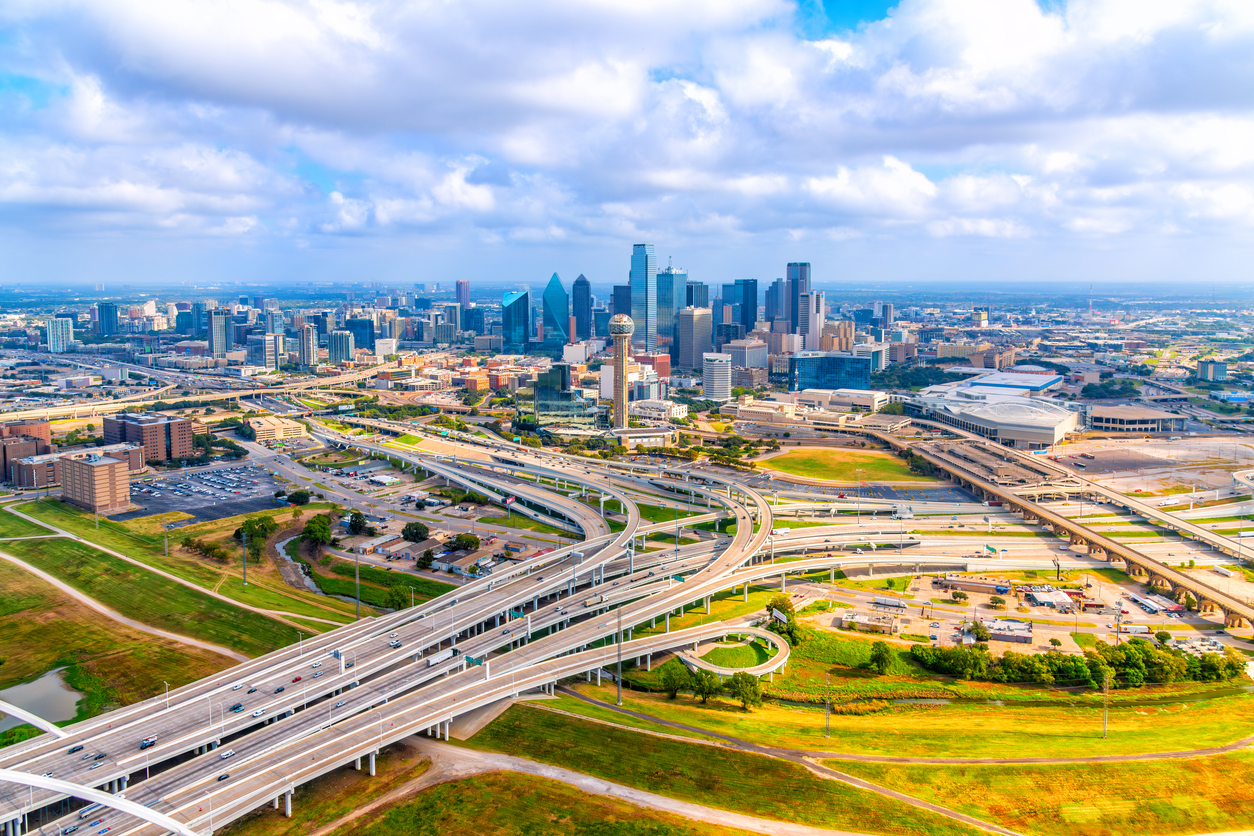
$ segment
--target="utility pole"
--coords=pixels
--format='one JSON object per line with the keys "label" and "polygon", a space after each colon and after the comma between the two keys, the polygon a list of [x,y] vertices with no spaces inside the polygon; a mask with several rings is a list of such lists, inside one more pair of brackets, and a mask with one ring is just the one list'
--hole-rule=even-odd
{"label": "utility pole", "polygon": [[828,673],[826,679],[825,715],[825,738],[829,737],[830,729],[830,712],[831,708],[830,695],[830,673]]}
{"label": "utility pole", "polygon": [[243,569],[243,585],[247,587],[247,559],[248,537],[245,531],[242,534],[242,547]]}
{"label": "utility pole", "polygon": [[617,699],[617,705],[621,707],[622,703],[622,605],[619,605],[617,612]]}
{"label": "utility pole", "polygon": [[1111,673],[1109,669],[1105,669],[1103,679],[1103,695],[1104,699],[1103,714],[1103,726],[1102,739],[1107,739],[1108,709],[1109,688],[1111,683]]}
{"label": "utility pole", "polygon": [[355,579],[355,591],[356,620],[360,620],[360,586],[359,563],[359,555],[354,551]]}

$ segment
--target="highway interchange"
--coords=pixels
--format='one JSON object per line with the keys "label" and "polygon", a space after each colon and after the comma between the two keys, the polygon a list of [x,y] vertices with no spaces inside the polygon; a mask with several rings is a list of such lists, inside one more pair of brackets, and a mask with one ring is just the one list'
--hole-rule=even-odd
{"label": "highway interchange", "polygon": [[[788,646],[774,634],[745,624],[712,623],[670,632],[670,615],[717,593],[793,573],[860,567],[969,571],[1053,567],[1053,559],[1039,556],[980,560],[918,540],[899,553],[831,554],[833,535],[839,545],[892,541],[882,519],[772,534],[778,520],[773,496],[745,485],[738,477],[706,468],[624,464],[534,451],[504,442],[453,434],[440,443],[464,448],[464,455],[420,456],[325,429],[324,441],[397,457],[499,500],[517,496],[516,511],[571,528],[583,541],[494,572],[427,603],[341,627],[155,698],[67,727],[64,740],[45,735],[0,752],[0,768],[124,793],[126,799],[200,834],[211,831],[265,803],[290,804],[293,787],[350,762],[371,761],[379,749],[411,734],[446,734],[453,717],[529,690],[549,689],[564,678],[613,671],[617,659],[649,659],[660,653],[686,650],[729,633],[760,635],[778,651],[750,673],[767,677],[788,663]],[[644,552],[643,537],[674,530],[674,523],[643,522],[634,498],[649,493],[660,503],[693,502],[699,515],[684,518],[684,526],[720,518],[737,525],[733,536]],[[138,813],[101,807],[82,818],[77,810],[48,825],[46,832],[165,833],[169,827],[145,821]],[[65,799],[63,791],[0,784],[0,816],[6,836],[25,814]],[[567,494],[608,497],[626,511],[625,528],[613,533],[596,507]],[[850,507],[851,500],[807,496],[809,513]],[[772,556],[809,550],[828,553],[777,563]],[[663,625],[666,631],[635,638],[633,627]],[[859,508],[887,510],[893,503],[856,499]],[[1066,555],[1062,566],[1094,566],[1093,561]],[[685,662],[731,674],[687,654]],[[309,480],[294,464],[281,466],[293,477]]]}

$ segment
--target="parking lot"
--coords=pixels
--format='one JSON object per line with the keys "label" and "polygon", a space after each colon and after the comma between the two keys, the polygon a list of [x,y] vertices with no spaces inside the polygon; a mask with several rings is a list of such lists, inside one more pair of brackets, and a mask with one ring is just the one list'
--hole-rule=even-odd
{"label": "parking lot", "polygon": [[158,476],[132,484],[132,501],[143,509],[112,517],[118,520],[178,511],[190,514],[198,521],[212,520],[274,507],[274,493],[282,487],[269,470],[255,465],[236,465],[199,470],[181,475]]}

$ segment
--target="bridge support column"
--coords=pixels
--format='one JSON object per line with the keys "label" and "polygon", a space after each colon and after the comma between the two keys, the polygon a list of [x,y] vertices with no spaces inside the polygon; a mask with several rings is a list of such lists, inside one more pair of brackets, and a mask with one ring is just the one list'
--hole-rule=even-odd
{"label": "bridge support column", "polygon": [[749,588],[749,583],[745,582],[743,586],[743,598],[744,602],[748,602]]}
{"label": "bridge support column", "polygon": [[369,755],[369,775],[374,778],[376,774],[376,753],[372,751]]}
{"label": "bridge support column", "polygon": [[273,809],[278,809],[280,804],[280,797],[276,795],[273,800]]}
{"label": "bridge support column", "polygon": [[602,683],[602,671],[600,667],[596,671],[596,683],[599,687]]}
{"label": "bridge support column", "polygon": [[665,617],[665,632],[668,633],[670,632],[670,613],[668,612]]}
{"label": "bridge support column", "polygon": [[123,776],[120,780],[120,791],[126,791],[128,784],[128,776]]}
{"label": "bridge support column", "polygon": [[449,740],[449,736],[451,724],[451,719],[444,722],[444,740],[447,741]]}
{"label": "bridge support column", "polygon": [[355,760],[354,767],[355,770],[359,771],[361,770],[362,762],[361,757],[357,757]]}
{"label": "bridge support column", "polygon": [[646,670],[651,671],[652,656],[651,652],[645,654],[645,658]]}
{"label": "bridge support column", "polygon": [[284,815],[289,818],[291,817],[292,797],[293,793],[290,791],[284,794],[285,810]]}
{"label": "bridge support column", "polygon": [[786,591],[786,572],[781,572],[781,592]]}
{"label": "bridge support column", "polygon": [[829,583],[834,584],[835,580],[834,575],[834,568],[829,570]]}

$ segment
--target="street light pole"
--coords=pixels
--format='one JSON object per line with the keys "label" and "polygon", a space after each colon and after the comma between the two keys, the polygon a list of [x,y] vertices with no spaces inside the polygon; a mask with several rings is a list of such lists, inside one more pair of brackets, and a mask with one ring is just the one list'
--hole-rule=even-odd
{"label": "street light pole", "polygon": [[622,707],[622,606],[620,605],[617,611],[617,674],[616,678],[617,682],[617,705]]}
{"label": "street light pole", "polygon": [[858,524],[860,525],[860,487],[861,479],[860,475],[862,471],[861,467],[855,470],[856,476],[856,497],[857,519]]}

